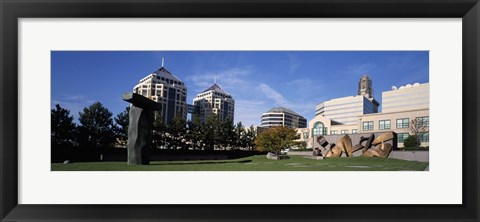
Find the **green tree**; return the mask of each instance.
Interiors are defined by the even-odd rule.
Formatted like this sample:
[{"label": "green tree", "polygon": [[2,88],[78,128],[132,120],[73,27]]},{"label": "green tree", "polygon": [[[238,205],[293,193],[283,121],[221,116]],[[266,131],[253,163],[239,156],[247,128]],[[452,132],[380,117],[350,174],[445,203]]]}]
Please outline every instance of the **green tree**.
[{"label": "green tree", "polygon": [[243,138],[245,145],[245,146],[248,150],[252,151],[256,149],[255,141],[257,136],[257,131],[253,125],[251,125],[247,131],[246,129],[245,135]]},{"label": "green tree", "polygon": [[247,139],[246,141],[246,132],[244,127],[242,123],[240,122],[238,122],[235,127],[235,138],[234,147],[239,148],[246,148],[247,144],[246,146]]},{"label": "green tree", "polygon": [[203,149],[202,134],[204,129],[204,125],[201,122],[199,118],[193,118],[193,119],[187,122],[187,132],[186,137],[187,135],[187,141],[189,142],[191,150],[192,149]]},{"label": "green tree", "polygon": [[168,141],[171,149],[186,149],[186,131],[187,133],[186,121],[182,118],[178,116],[176,117],[175,117],[173,122],[169,125],[167,129],[168,135]]},{"label": "green tree", "polygon": [[101,146],[106,147],[111,145],[115,141],[114,137],[112,113],[105,107],[101,103],[97,101],[90,106],[83,109],[83,112],[79,112],[80,132],[83,144],[89,146],[97,147]]},{"label": "green tree", "polygon": [[126,107],[126,109],[122,112],[118,114],[117,115],[114,119],[115,123],[114,128],[114,132],[117,139],[117,141],[120,145],[125,146],[127,142],[128,136],[129,117],[129,113],[130,107]]},{"label": "green tree", "polygon": [[272,152],[278,154],[279,154],[282,149],[290,148],[298,143],[294,140],[300,139],[295,130],[287,127],[281,126],[280,127],[276,127],[268,129],[264,131],[258,135],[255,141],[256,146],[257,150],[262,151]]},{"label": "green tree", "polygon": [[204,126],[204,130],[202,134],[202,140],[204,144],[206,150],[214,150],[217,143],[218,137],[218,120],[216,116],[213,116],[208,119],[207,120]]},{"label": "green tree", "polygon": [[226,119],[221,121],[220,121],[217,126],[217,145],[225,150],[226,150],[235,146],[236,139],[235,138],[235,127],[230,119]]},{"label": "green tree", "polygon": [[418,148],[420,145],[419,139],[415,135],[411,135],[409,136],[405,139],[404,140],[404,147],[407,148]]},{"label": "green tree", "polygon": [[154,113],[153,133],[153,146],[151,147],[155,147],[158,149],[163,149],[167,148],[167,126],[164,122],[162,117],[161,116],[160,112],[156,111]]},{"label": "green tree", "polygon": [[70,111],[61,107],[59,104],[56,104],[54,109],[51,109],[51,135],[52,145],[58,145],[60,146],[64,145],[71,146],[76,143],[76,130],[77,128],[75,123],[73,122],[74,118],[70,115]]}]

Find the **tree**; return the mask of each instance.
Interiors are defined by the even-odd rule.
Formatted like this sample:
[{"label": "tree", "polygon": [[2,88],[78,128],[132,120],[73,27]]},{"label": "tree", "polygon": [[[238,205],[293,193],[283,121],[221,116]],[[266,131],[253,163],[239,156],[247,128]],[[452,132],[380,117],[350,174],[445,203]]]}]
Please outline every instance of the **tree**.
[{"label": "tree", "polygon": [[420,143],[417,137],[413,135],[408,136],[405,140],[404,138],[404,147],[407,148],[418,148],[420,144]]},{"label": "tree", "polygon": [[216,116],[211,116],[206,122],[204,126],[204,130],[202,134],[202,140],[204,144],[204,148],[207,150],[214,150],[217,143],[216,143],[219,138],[218,137],[218,120]]},{"label": "tree", "polygon": [[186,121],[182,118],[178,116],[176,117],[175,117],[173,122],[167,127],[168,137],[168,142],[170,146],[171,149],[186,149],[186,140],[185,136],[187,131],[186,125]]},{"label": "tree", "polygon": [[239,148],[246,148],[246,142],[247,144],[245,128],[243,126],[241,122],[238,122],[235,127],[235,138],[234,147]]},{"label": "tree", "polygon": [[153,133],[153,146],[151,147],[156,147],[157,149],[166,148],[167,148],[167,140],[166,142],[167,136],[167,126],[164,122],[162,117],[161,116],[160,112],[156,111],[154,113]]},{"label": "tree", "polygon": [[51,139],[52,145],[57,145],[61,146],[64,145],[71,146],[76,143],[76,130],[77,128],[75,123],[73,122],[74,118],[70,115],[70,111],[61,107],[59,104],[55,104],[55,109],[51,109]]},{"label": "tree", "polygon": [[200,120],[199,118],[193,118],[193,119],[187,122],[187,131],[186,138],[189,144],[190,144],[190,148],[194,149],[203,149],[202,140],[202,133],[204,129],[203,125]]},{"label": "tree", "polygon": [[112,113],[99,102],[97,101],[90,106],[83,109],[83,112],[79,112],[80,131],[82,142],[84,145],[96,147],[103,146],[103,147],[110,146],[114,141],[113,122],[112,117]]},{"label": "tree", "polygon": [[255,142],[257,135],[257,131],[253,125],[251,125],[247,131],[246,129],[245,136],[241,139],[244,140],[245,146],[248,150],[252,151],[255,150],[256,147]]},{"label": "tree", "polygon": [[126,109],[122,112],[118,114],[117,115],[114,119],[116,125],[114,125],[114,131],[117,141],[120,145],[125,146],[127,142],[128,136],[129,117],[129,113],[130,107],[126,107]]},{"label": "tree", "polygon": [[[424,122],[423,120],[415,119],[414,119],[410,121],[410,122],[408,130],[409,130],[410,134],[416,141],[413,143],[411,143],[416,145],[414,147],[418,149],[421,143],[419,134],[428,131],[429,124],[428,121]],[[407,147],[405,144],[405,142],[404,141],[404,146]]]},{"label": "tree", "polygon": [[217,139],[216,141],[218,146],[223,148],[225,151],[227,148],[231,148],[236,145],[235,144],[235,127],[230,119],[227,119],[220,121],[217,126],[217,131],[216,137],[217,135]]},{"label": "tree", "polygon": [[280,127],[276,127],[268,129],[264,131],[258,135],[255,141],[256,146],[257,150],[262,151],[272,152],[278,154],[279,154],[282,149],[288,148],[297,144],[295,140],[300,139],[295,130],[287,127],[281,126]]}]

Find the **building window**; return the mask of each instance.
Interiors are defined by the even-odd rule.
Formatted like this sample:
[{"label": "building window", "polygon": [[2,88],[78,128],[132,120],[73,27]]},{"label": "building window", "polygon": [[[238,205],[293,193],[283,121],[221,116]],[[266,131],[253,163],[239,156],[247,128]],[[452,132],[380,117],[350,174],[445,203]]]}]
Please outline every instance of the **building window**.
[{"label": "building window", "polygon": [[379,123],[379,129],[382,130],[386,129],[390,129],[391,123],[391,121],[389,120],[380,120]]},{"label": "building window", "polygon": [[352,129],[352,134],[357,134],[357,129]]},{"label": "building window", "polygon": [[409,134],[410,133],[398,133],[397,136],[397,142],[399,143],[403,143],[406,138],[408,138]]},{"label": "building window", "polygon": [[397,128],[408,128],[409,126],[409,118],[400,118],[402,119],[398,119],[396,120]]},{"label": "building window", "polygon": [[333,135],[337,135],[337,131],[335,130],[333,130],[333,132],[332,130],[330,134]]},{"label": "building window", "polygon": [[418,138],[419,141],[422,142],[429,142],[429,132],[422,132],[424,133],[419,133],[417,134]]},{"label": "building window", "polygon": [[416,120],[416,126],[419,127],[429,127],[429,118],[428,116],[426,117],[417,117]]},{"label": "building window", "polygon": [[348,134],[348,130],[341,130],[341,134],[346,135],[344,134]]},{"label": "building window", "polygon": [[326,134],[326,130],[327,130],[323,123],[321,122],[316,122],[313,127],[312,132],[312,136],[324,135]]},{"label": "building window", "polygon": [[365,121],[367,122],[363,122],[363,131],[372,131],[373,129],[373,121]]}]

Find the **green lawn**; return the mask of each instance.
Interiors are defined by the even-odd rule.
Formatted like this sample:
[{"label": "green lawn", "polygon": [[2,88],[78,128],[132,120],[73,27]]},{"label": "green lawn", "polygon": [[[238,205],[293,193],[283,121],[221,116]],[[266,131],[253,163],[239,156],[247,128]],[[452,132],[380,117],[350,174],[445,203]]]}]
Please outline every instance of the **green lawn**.
[{"label": "green lawn", "polygon": [[89,162],[64,164],[60,163],[51,163],[52,171],[422,171],[428,166],[428,162],[407,161],[403,160],[384,158],[366,158],[362,157],[344,158],[335,158],[319,160],[306,159],[301,156],[289,156],[292,158],[285,160],[269,160],[263,155],[259,155],[249,157],[231,160],[214,160],[184,161],[152,161],[150,165],[132,166],[128,166],[126,162]]}]

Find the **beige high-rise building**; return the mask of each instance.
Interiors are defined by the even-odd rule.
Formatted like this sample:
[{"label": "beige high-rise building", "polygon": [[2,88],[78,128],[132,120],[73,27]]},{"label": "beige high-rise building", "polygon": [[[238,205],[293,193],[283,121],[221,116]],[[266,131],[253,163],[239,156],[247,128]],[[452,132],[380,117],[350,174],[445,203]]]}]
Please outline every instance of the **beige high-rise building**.
[{"label": "beige high-rise building", "polygon": [[235,104],[234,100],[231,95],[225,91],[215,83],[212,86],[197,95],[193,100],[193,104],[197,109],[197,113],[192,113],[192,119],[199,118],[201,122],[206,122],[210,118],[215,115],[220,120],[226,120],[228,119],[232,121],[234,120],[234,108]]},{"label": "beige high-rise building", "polygon": [[429,83],[424,83],[422,84],[417,83],[413,84],[408,84],[404,86],[397,87],[393,86],[391,90],[382,92],[382,113],[395,112],[408,110],[429,109]]},{"label": "beige high-rise building", "polygon": [[137,85],[133,88],[133,92],[142,95],[155,101],[161,104],[162,110],[161,108],[160,114],[165,123],[170,123],[178,116],[186,120],[187,112],[187,106],[186,102],[187,92],[187,88],[181,80],[162,66],[161,68],[141,79]]}]

